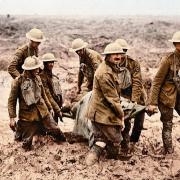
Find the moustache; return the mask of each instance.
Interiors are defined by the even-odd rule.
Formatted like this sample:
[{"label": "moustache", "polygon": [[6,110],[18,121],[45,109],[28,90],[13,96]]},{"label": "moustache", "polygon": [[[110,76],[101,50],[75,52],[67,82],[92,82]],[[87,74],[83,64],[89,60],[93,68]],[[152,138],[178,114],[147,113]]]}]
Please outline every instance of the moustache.
[{"label": "moustache", "polygon": [[121,58],[116,58],[113,60],[117,61],[122,59]]}]

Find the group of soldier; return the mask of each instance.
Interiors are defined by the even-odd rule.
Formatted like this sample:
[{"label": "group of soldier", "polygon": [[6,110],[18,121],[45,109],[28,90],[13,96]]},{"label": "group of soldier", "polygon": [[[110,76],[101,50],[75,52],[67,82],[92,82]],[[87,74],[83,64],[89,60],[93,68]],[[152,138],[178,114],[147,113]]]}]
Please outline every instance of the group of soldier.
[{"label": "group of soldier", "polygon": [[[105,149],[109,158],[116,158],[119,153],[121,146],[121,151],[127,153],[131,153],[139,139],[143,126],[145,115],[145,111],[140,112],[135,116],[132,131],[130,136],[131,123],[130,119],[127,119],[120,102],[121,97],[127,98],[135,104],[146,105],[146,110],[150,113],[155,113],[159,108],[163,125],[162,136],[164,148],[164,154],[173,154],[172,135],[172,128],[173,112],[174,108],[180,115],[180,30],[173,35],[171,41],[175,48],[174,52],[168,54],[162,58],[158,71],[154,78],[151,89],[151,94],[148,103],[146,93],[143,84],[140,63],[129,56],[127,52],[130,47],[124,39],[118,39],[105,47],[103,54],[104,58],[97,52],[91,49],[87,48],[88,44],[81,39],[75,39],[72,43],[71,48],[79,57],[80,66],[79,69],[77,89],[77,96],[70,108],[73,114],[76,114],[76,104],[87,92],[92,91],[92,95],[87,109],[86,116],[92,122],[94,142],[86,158],[86,164],[91,165],[98,161],[101,154]],[[17,50],[8,68],[9,73],[13,79],[10,95],[8,101],[8,107],[11,129],[15,131],[15,139],[22,142],[22,147],[26,150],[31,149],[33,137],[38,134],[48,134],[53,136],[56,141],[66,141],[66,138],[58,125],[58,119],[62,120],[62,113],[68,109],[63,103],[63,99],[58,77],[52,73],[54,64],[57,60],[52,53],[45,53],[42,57],[38,57],[38,47],[45,38],[41,30],[37,29],[31,29],[26,35],[30,42]],[[18,120],[16,123],[16,108],[17,100],[19,100],[19,109]]]}]

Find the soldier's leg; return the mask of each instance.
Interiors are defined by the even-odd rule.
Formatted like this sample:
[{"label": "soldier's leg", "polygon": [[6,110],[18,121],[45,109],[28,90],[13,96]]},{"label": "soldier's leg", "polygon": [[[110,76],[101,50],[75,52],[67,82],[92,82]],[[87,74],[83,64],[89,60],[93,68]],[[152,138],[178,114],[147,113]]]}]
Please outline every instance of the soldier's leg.
[{"label": "soldier's leg", "polygon": [[30,150],[32,146],[32,144],[33,136],[37,134],[38,132],[38,122],[33,122],[23,121],[19,120],[18,122],[18,126],[22,127],[21,128],[22,138],[23,143],[22,146],[25,150]]},{"label": "soldier's leg", "polygon": [[47,131],[47,132],[53,136],[56,140],[61,141],[66,141],[66,139],[63,133],[58,126],[58,125],[54,120],[51,115],[49,115],[43,119],[42,122],[42,123],[44,127]]},{"label": "soldier's leg", "polygon": [[130,135],[129,134],[131,127],[131,121],[129,120],[125,120],[125,127],[123,131],[122,130],[122,135],[123,139],[121,143],[121,146],[122,150],[127,151],[127,150],[129,147]]},{"label": "soldier's leg", "polygon": [[[107,143],[106,144],[106,147],[108,158],[112,158],[116,159],[119,152],[120,142],[121,144],[122,138],[121,130],[120,126],[106,125],[104,125],[97,123],[95,125],[99,130],[104,138],[103,142]],[[95,138],[96,140],[96,137]]]},{"label": "soldier's leg", "polygon": [[161,117],[160,118],[163,124],[162,134],[162,138],[164,147],[165,153],[171,153],[173,152],[172,141],[172,128],[173,112],[173,108],[170,108],[159,102],[159,105],[158,105],[161,115]]},{"label": "soldier's leg", "polygon": [[134,142],[135,143],[139,141],[139,138],[141,134],[142,128],[143,130],[143,125],[145,116],[145,112],[141,112],[135,116],[133,130],[132,128],[132,133],[130,138],[130,142]]},{"label": "soldier's leg", "polygon": [[22,131],[21,122],[19,119],[17,122],[17,125],[15,133],[15,141],[22,141]]},{"label": "soldier's leg", "polygon": [[108,140],[106,147],[108,158],[111,158],[116,159],[118,154],[119,154],[120,142],[121,144],[122,139],[121,128],[118,126],[105,126],[103,129],[103,133],[104,133]]},{"label": "soldier's leg", "polygon": [[90,150],[86,158],[86,165],[90,166],[91,165],[95,164],[99,159],[102,153],[102,152],[106,145],[107,139],[101,131],[102,128],[100,128],[101,126],[101,124],[94,122],[92,122],[92,126],[93,130],[94,141]]}]

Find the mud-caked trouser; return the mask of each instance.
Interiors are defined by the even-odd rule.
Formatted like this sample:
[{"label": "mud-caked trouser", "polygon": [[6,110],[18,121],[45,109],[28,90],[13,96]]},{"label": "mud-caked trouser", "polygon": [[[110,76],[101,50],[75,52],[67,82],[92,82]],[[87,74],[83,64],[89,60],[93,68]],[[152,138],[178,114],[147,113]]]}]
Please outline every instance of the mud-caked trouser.
[{"label": "mud-caked trouser", "polygon": [[16,140],[22,141],[23,143],[22,147],[27,150],[31,149],[32,144],[33,136],[39,134],[43,134],[50,133],[56,140],[61,141],[65,141],[65,138],[62,132],[58,126],[57,125],[57,124],[50,115],[47,115],[45,118],[40,121],[36,121],[30,122],[31,121],[18,120],[17,124],[17,128],[16,132],[15,139]]},{"label": "mud-caked trouser", "polygon": [[142,128],[143,130],[143,125],[145,116],[145,112],[141,112],[137,114],[134,119],[134,123],[132,131],[131,136],[129,134],[131,127],[131,120],[125,120],[125,127],[122,133],[123,139],[123,141],[121,143],[122,148],[128,148],[128,146],[129,142],[133,142],[134,143],[138,142],[141,134]]},{"label": "mud-caked trouser", "polygon": [[173,110],[175,109],[180,116],[180,95],[178,95],[176,100],[176,104],[174,109],[172,108],[170,108],[164,105],[163,103],[159,102],[158,108],[159,108],[161,115],[161,117],[160,118],[163,124],[162,134],[162,138],[164,147],[165,153],[171,153],[173,152],[172,139],[172,126],[173,122],[172,124],[173,116]]},{"label": "mud-caked trouser", "polygon": [[[117,125],[106,125],[95,122],[92,122],[93,131],[94,139],[94,144],[92,148],[93,149],[96,151],[98,146],[99,142],[104,142],[104,144],[107,145],[103,147],[106,149],[108,157],[111,158],[116,158],[116,157],[118,154],[120,145],[122,138],[121,131],[121,127]],[[98,148],[98,156],[102,152],[103,148]],[[100,151],[101,149],[101,152]]]}]

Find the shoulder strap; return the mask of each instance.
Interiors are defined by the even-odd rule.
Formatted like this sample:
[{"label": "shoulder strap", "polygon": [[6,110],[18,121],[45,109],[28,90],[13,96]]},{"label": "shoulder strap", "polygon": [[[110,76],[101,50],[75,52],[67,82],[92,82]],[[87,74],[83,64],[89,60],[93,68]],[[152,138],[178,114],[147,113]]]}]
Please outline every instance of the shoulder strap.
[{"label": "shoulder strap", "polygon": [[128,61],[127,58],[128,60],[128,55],[125,55],[125,66],[127,69]]},{"label": "shoulder strap", "polygon": [[176,55],[174,54],[173,67],[174,73],[174,77],[176,77]]}]

